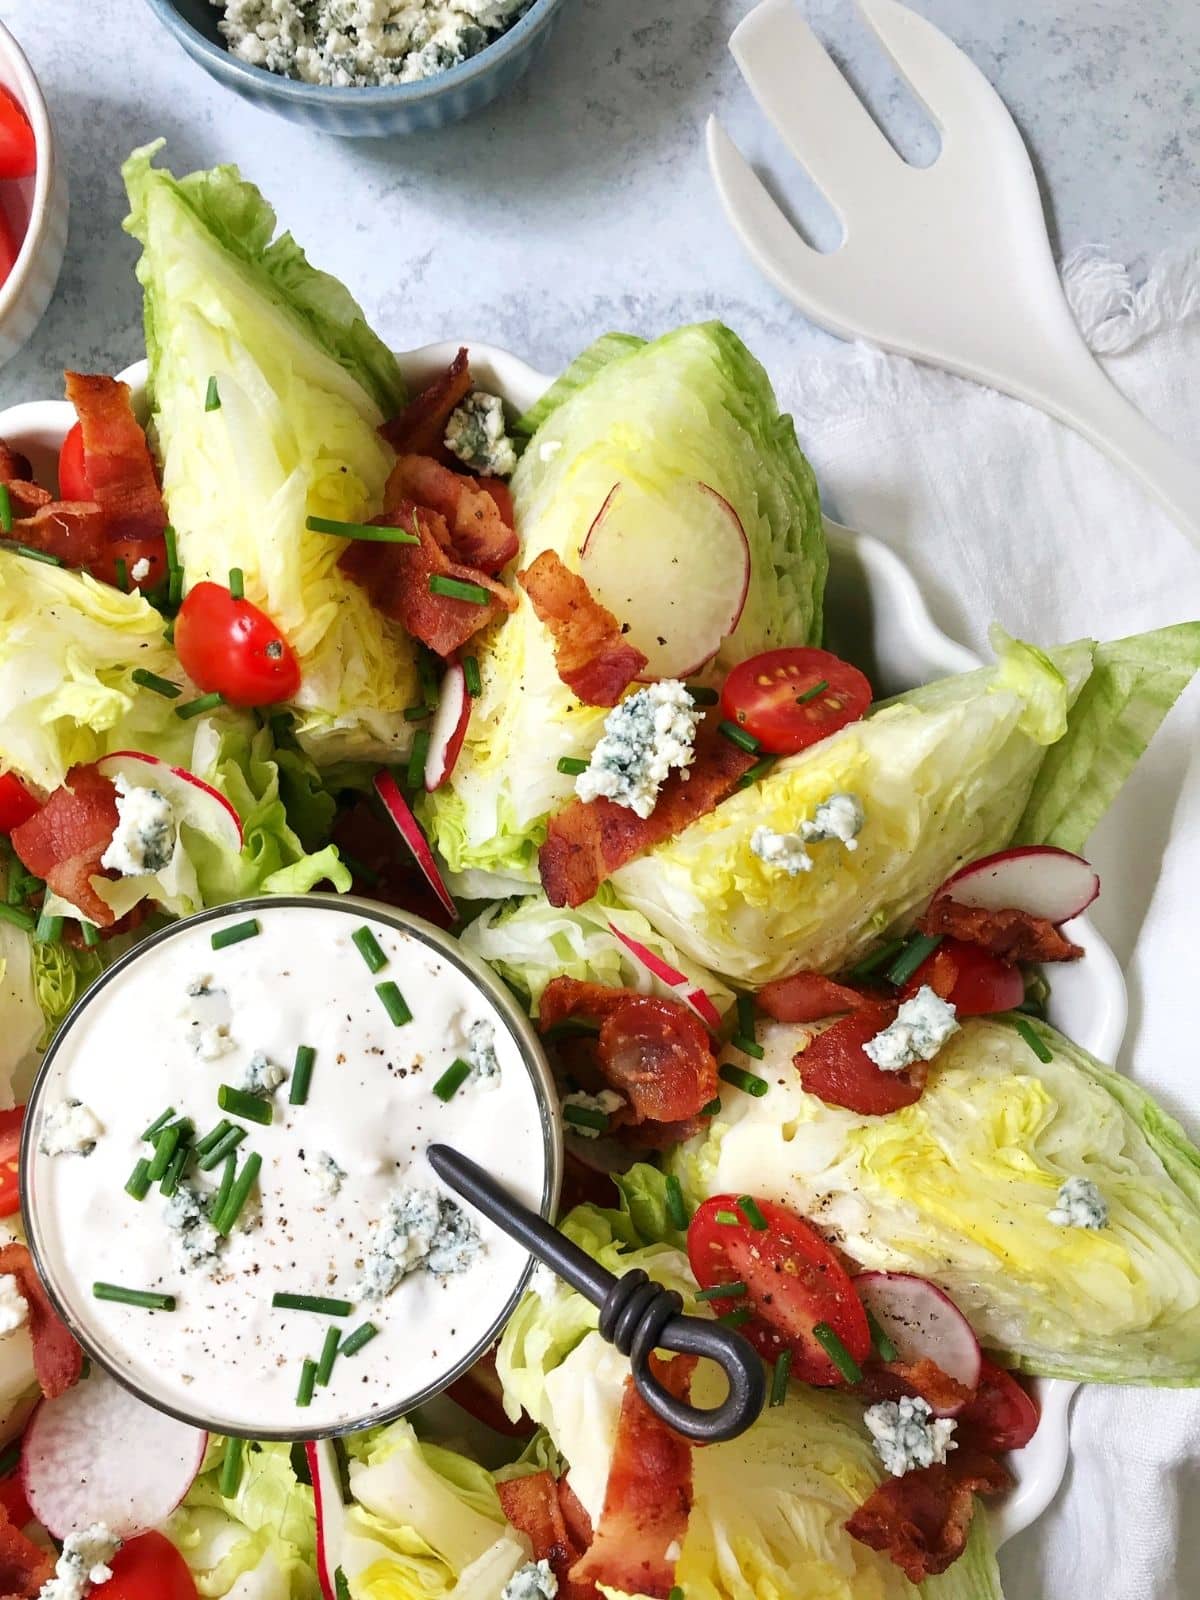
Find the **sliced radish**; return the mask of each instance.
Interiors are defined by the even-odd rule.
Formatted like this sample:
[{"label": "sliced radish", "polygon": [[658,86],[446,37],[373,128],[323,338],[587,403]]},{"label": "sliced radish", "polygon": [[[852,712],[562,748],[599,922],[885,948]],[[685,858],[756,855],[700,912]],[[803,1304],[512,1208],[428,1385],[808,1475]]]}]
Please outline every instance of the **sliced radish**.
[{"label": "sliced radish", "polygon": [[696,1013],[713,1032],[719,1031],[722,1021],[720,1014],[712,1000],[703,989],[692,986],[688,977],[643,943],[626,934],[610,920],[608,924],[610,931],[638,962],[654,977],[672,991],[674,996]]},{"label": "sliced radish", "polygon": [[24,1494],[36,1518],[58,1539],[101,1521],[123,1539],[160,1526],[183,1499],[200,1471],[209,1436],[148,1406],[99,1368],[93,1367],[91,1375],[57,1398],[38,1404],[22,1442],[21,1473]]},{"label": "sliced radish", "polygon": [[453,770],[464,742],[471,715],[471,698],[467,692],[465,673],[460,663],[450,664],[442,680],[437,708],[430,727],[430,741],[424,769],[424,788],[431,793],[446,782]]},{"label": "sliced radish", "polygon": [[185,769],[171,765],[154,756],[135,751],[118,751],[97,762],[98,771],[112,781],[121,776],[129,787],[155,788],[170,802],[177,821],[185,823],[215,840],[225,849],[240,853],[243,843],[243,832],[239,814],[229,800],[216,789]]},{"label": "sliced radish", "polygon": [[933,899],[949,898],[958,903],[993,910],[1012,909],[1025,912],[1059,925],[1082,913],[1100,893],[1100,877],[1083,857],[1052,846],[1023,846],[992,854],[966,865],[943,883]]},{"label": "sliced radish", "polygon": [[305,1451],[313,1489],[316,1526],[316,1555],[317,1573],[324,1600],[337,1600],[336,1573],[340,1566],[345,1529],[345,1507],[342,1500],[340,1475],[335,1449],[330,1439],[305,1442]]},{"label": "sliced radish", "polygon": [[[967,1319],[944,1293],[930,1282],[909,1274],[866,1271],[853,1280],[860,1299],[890,1337],[902,1362],[911,1363],[928,1358],[959,1385],[974,1391],[979,1383],[982,1359],[979,1344]],[[953,1407],[939,1414],[952,1415],[962,1407]]]},{"label": "sliced radish", "polygon": [[[668,496],[637,483],[619,483],[610,492],[591,525],[580,552],[580,571],[596,599],[608,608],[627,630],[627,639],[648,657],[642,680],[688,677],[712,658],[740,620],[748,590],[751,569],[749,545],[737,514],[726,500],[703,482],[684,481],[674,486]],[[647,563],[644,553],[652,547],[655,559]]]},{"label": "sliced radish", "polygon": [[718,1032],[722,1025],[722,1018],[710,996],[703,989],[692,987],[679,996],[700,1018],[711,1031]]},{"label": "sliced radish", "polygon": [[425,877],[451,919],[458,921],[458,910],[445,884],[424,834],[390,772],[382,771],[373,779],[376,791]]}]

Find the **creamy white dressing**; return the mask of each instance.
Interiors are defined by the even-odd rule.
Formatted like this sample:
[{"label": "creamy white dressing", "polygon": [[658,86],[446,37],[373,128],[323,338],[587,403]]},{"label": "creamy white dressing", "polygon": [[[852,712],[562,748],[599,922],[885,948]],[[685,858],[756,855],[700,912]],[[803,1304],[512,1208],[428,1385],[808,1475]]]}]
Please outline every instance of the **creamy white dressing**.
[{"label": "creamy white dressing", "polygon": [[[441,1140],[473,1157],[534,1210],[541,1206],[547,1163],[540,1102],[517,1037],[501,1010],[438,950],[353,906],[310,904],[258,909],[259,935],[213,951],[212,933],[246,920],[246,912],[179,926],[94,993],[56,1047],[33,1114],[39,1124],[66,1098],[88,1106],[103,1129],[90,1156],[45,1154],[35,1126],[30,1192],[43,1267],[60,1299],[112,1365],[154,1400],[223,1428],[252,1433],[329,1429],[391,1410],[441,1379],[467,1356],[502,1314],[529,1264],[527,1253],[463,1203],[483,1247],[462,1270],[444,1276],[413,1269],[382,1300],[362,1298],[363,1267],[394,1195],[410,1187],[447,1194],[426,1163],[425,1146]],[[252,1150],[263,1158],[258,1188],[213,1262],[207,1247],[187,1251],[156,1184],[140,1203],[123,1189],[138,1159],[152,1152],[140,1135],[168,1105],[192,1119],[199,1137],[224,1117],[249,1131],[237,1152],[239,1168]],[[347,1334],[370,1320],[380,1332],[356,1354],[336,1359],[330,1382],[301,1410],[295,1401],[303,1360],[317,1359],[332,1320]],[[256,1056],[282,1067],[288,1076],[267,1095],[274,1121],[263,1127],[218,1109],[219,1085],[243,1086]],[[499,1072],[485,1084],[474,1073],[445,1105],[432,1091],[444,1071],[468,1052],[472,1026],[489,1023]],[[176,1311],[148,1311],[94,1298],[94,1280],[177,1296]],[[327,1296],[355,1302],[345,1319],[271,1307],[275,1292]],[[227,1026],[220,1054],[195,1048],[197,982],[221,993],[203,1027]],[[292,1066],[300,1044],[317,1052],[306,1105],[289,1104]],[[366,922],[389,960],[379,973],[371,973],[350,936]],[[414,1016],[396,1027],[375,992],[385,980],[396,983]],[[206,1200],[221,1176],[193,1169],[187,1179]]]}]

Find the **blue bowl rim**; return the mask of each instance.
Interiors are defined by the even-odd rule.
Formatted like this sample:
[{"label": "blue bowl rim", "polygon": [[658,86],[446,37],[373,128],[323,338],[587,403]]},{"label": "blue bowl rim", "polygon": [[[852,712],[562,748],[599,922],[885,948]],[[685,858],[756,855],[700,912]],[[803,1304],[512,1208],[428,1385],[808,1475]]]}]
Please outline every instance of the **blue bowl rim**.
[{"label": "blue bowl rim", "polygon": [[147,4],[190,54],[200,53],[212,74],[241,81],[247,89],[293,102],[364,108],[419,103],[485,75],[507,57],[513,55],[549,24],[550,17],[563,0],[535,0],[527,12],[513,25],[474,56],[431,77],[406,84],[347,87],[311,83],[289,78],[239,60],[226,46],[215,44],[184,18],[172,0],[147,0]]}]

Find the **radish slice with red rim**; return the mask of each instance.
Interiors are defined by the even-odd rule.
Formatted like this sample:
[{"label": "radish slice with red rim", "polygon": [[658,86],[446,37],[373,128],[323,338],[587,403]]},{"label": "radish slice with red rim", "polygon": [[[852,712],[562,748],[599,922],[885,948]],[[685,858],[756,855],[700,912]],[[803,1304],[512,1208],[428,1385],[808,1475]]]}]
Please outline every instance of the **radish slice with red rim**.
[{"label": "radish slice with red rim", "polygon": [[[866,1271],[852,1280],[861,1300],[895,1345],[899,1362],[914,1363],[927,1358],[961,1386],[974,1391],[978,1385],[982,1359],[979,1344],[967,1319],[943,1292],[929,1281],[907,1274]],[[962,1407],[954,1407],[938,1414],[952,1415]]]},{"label": "radish slice with red rim", "polygon": [[243,831],[237,810],[223,794],[190,772],[146,753],[134,751],[117,751],[97,762],[97,770],[112,781],[122,777],[128,786],[155,789],[169,802],[177,822],[188,824],[233,852],[240,852],[243,845]]},{"label": "radish slice with red rim", "polygon": [[25,1496],[36,1518],[58,1539],[101,1521],[123,1540],[162,1525],[183,1499],[200,1471],[209,1435],[148,1406],[101,1369],[93,1367],[90,1376],[53,1400],[42,1400],[33,1414],[22,1441],[21,1476]]},{"label": "radish slice with red rim", "polygon": [[1025,912],[1058,925],[1082,913],[1100,893],[1100,877],[1084,858],[1053,846],[1023,846],[991,854],[961,868],[941,885],[933,900],[948,898],[960,904],[992,910],[1010,909]]},{"label": "radish slice with red rim", "polygon": [[720,1030],[722,1023],[721,1015],[711,998],[703,989],[691,987],[678,997],[697,1014],[702,1022],[714,1033]]},{"label": "radish slice with red rim", "polygon": [[442,680],[437,707],[430,726],[430,742],[424,769],[424,786],[427,792],[433,792],[448,780],[454,768],[464,742],[471,715],[471,699],[467,691],[465,673],[460,663],[450,663]]},{"label": "radish slice with red rim", "polygon": [[649,973],[672,992],[672,997],[678,999],[696,1014],[706,1026],[715,1032],[721,1028],[721,1016],[712,1000],[703,989],[692,986],[686,974],[673,966],[642,942],[626,934],[610,920],[607,925],[614,936]]},{"label": "radish slice with red rim", "polygon": [[337,1573],[340,1569],[345,1526],[345,1507],[342,1499],[341,1480],[334,1444],[328,1439],[305,1442],[305,1451],[313,1489],[316,1526],[316,1562],[318,1579],[324,1600],[340,1600],[337,1591]]},{"label": "radish slice with red rim", "polygon": [[385,771],[377,774],[374,780],[374,786],[384,806],[434,892],[452,920],[458,921],[458,910],[442,877],[430,847],[420,826],[391,774]]}]

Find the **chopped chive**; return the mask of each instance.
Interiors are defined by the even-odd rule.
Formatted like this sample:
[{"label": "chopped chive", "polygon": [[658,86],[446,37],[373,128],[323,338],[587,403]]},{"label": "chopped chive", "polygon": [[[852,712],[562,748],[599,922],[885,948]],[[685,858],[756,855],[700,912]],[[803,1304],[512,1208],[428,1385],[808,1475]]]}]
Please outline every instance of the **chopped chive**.
[{"label": "chopped chive", "polygon": [[545,1030],[541,1037],[546,1041],[553,1042],[561,1039],[581,1037],[596,1037],[600,1031],[597,1023],[578,1018],[567,1018]]},{"label": "chopped chive", "polygon": [[176,1307],[176,1298],[172,1295],[150,1291],[132,1289],[96,1280],[93,1285],[93,1296],[101,1300],[125,1304],[151,1310],[174,1311]]},{"label": "chopped chive", "polygon": [[417,662],[418,679],[422,692],[423,701],[430,713],[436,708],[439,698],[438,662],[428,649],[422,648],[418,651]]},{"label": "chopped chive", "polygon": [[732,1046],[748,1056],[758,1060],[763,1060],[765,1056],[765,1049],[753,1039],[737,1034],[731,1040]]},{"label": "chopped chive", "polygon": [[1013,1017],[1013,1024],[1018,1032],[1038,1059],[1044,1063],[1050,1063],[1053,1058],[1052,1053],[1027,1019],[1023,1017]]},{"label": "chopped chive", "polygon": [[404,712],[404,719],[409,722],[416,722],[425,720],[431,716],[433,710],[426,704],[422,702],[407,707]]},{"label": "chopped chive", "polygon": [[255,917],[219,930],[211,935],[211,947],[216,951],[244,941],[258,935],[261,930],[259,922]]},{"label": "chopped chive", "polygon": [[89,948],[93,948],[99,945],[100,941],[99,931],[95,925],[84,919],[79,919],[79,926],[84,945]]},{"label": "chopped chive", "polygon": [[214,1223],[222,1213],[229,1199],[235,1181],[237,1160],[236,1155],[231,1152],[225,1159],[221,1180],[209,1209],[209,1220]]},{"label": "chopped chive", "polygon": [[218,1089],[218,1104],[220,1108],[244,1119],[265,1126],[273,1123],[273,1106],[271,1101],[223,1083]]},{"label": "chopped chive", "polygon": [[684,1590],[677,1585],[672,1587],[668,1596],[668,1600],[685,1600]]},{"label": "chopped chive", "polygon": [[717,1071],[721,1080],[742,1091],[760,1098],[767,1093],[769,1086],[766,1080],[750,1072],[731,1064],[722,1064]]},{"label": "chopped chive", "polygon": [[278,1309],[301,1310],[334,1317],[344,1317],[350,1315],[353,1309],[353,1303],[334,1298],[281,1292],[276,1292],[272,1298],[272,1306]]},{"label": "chopped chive", "polygon": [[318,1362],[315,1382],[319,1386],[326,1386],[329,1382],[334,1362],[338,1354],[342,1331],[335,1325],[331,1325],[328,1329]]},{"label": "chopped chive", "polygon": [[893,1341],[874,1313],[870,1308],[866,1308],[866,1316],[874,1347],[883,1362],[893,1362],[898,1359],[899,1353]]},{"label": "chopped chive", "polygon": [[114,573],[117,587],[124,592],[128,592],[129,584],[129,576],[127,564],[124,558],[117,557],[114,561]]},{"label": "chopped chive", "polygon": [[0,906],[0,921],[5,921],[27,932],[32,932],[35,927],[35,919],[30,913],[19,906],[5,904]]},{"label": "chopped chive", "polygon": [[142,1140],[153,1142],[177,1113],[173,1106],[168,1106],[144,1131],[141,1136]]},{"label": "chopped chive", "polygon": [[714,706],[719,703],[720,696],[718,691],[714,688],[700,685],[686,685],[686,691],[696,706],[709,707]]},{"label": "chopped chive", "polygon": [[431,731],[426,728],[420,728],[415,732],[407,766],[406,777],[408,788],[419,788],[423,786],[426,763],[431,741]]},{"label": "chopped chive", "polygon": [[148,1159],[142,1158],[136,1164],[125,1185],[125,1192],[138,1201],[143,1200],[151,1187],[151,1181],[149,1173],[150,1163]]},{"label": "chopped chive", "polygon": [[35,941],[42,944],[56,944],[61,942],[63,920],[61,916],[50,915],[43,911],[39,916],[35,931]]},{"label": "chopped chive", "polygon": [[829,680],[823,679],[812,687],[796,697],[795,704],[800,705],[808,703],[829,688]]},{"label": "chopped chive", "polygon": [[302,1364],[301,1373],[296,1398],[297,1407],[308,1407],[312,1401],[317,1372],[317,1363],[310,1358],[305,1358]]},{"label": "chopped chive", "polygon": [[470,1064],[458,1057],[433,1085],[433,1093],[444,1103],[448,1103],[453,1097],[469,1076],[472,1070]]},{"label": "chopped chive", "polygon": [[339,847],[339,854],[344,865],[351,871],[354,878],[359,879],[373,886],[382,882],[382,875],[354,856]]},{"label": "chopped chive", "polygon": [[[168,604],[178,607],[183,597],[183,583],[184,575],[182,567],[174,567],[169,570],[168,583]],[[172,641],[173,639],[173,625],[172,627]]]},{"label": "chopped chive", "polygon": [[135,668],[131,674],[132,681],[166,698],[174,699],[179,697],[182,692],[180,686],[144,668]]},{"label": "chopped chive", "polygon": [[202,695],[175,708],[175,713],[181,720],[189,720],[216,708],[223,703],[223,696],[218,692],[214,691]]},{"label": "chopped chive", "polygon": [[150,1159],[149,1174],[152,1182],[158,1182],[164,1177],[183,1134],[183,1123],[180,1121],[163,1128],[156,1138],[154,1156]]},{"label": "chopped chive", "polygon": [[6,546],[9,551],[22,557],[52,566],[61,567],[65,564],[62,559],[46,551],[31,547],[21,543],[13,543]]},{"label": "chopped chive", "polygon": [[233,1154],[247,1135],[247,1129],[227,1124],[227,1130],[218,1143],[199,1158],[198,1164],[201,1171],[208,1171],[212,1170]]},{"label": "chopped chive", "polygon": [[221,402],[217,378],[213,374],[208,380],[204,407],[206,413],[221,409]]},{"label": "chopped chive", "polygon": [[437,574],[429,576],[427,586],[430,593],[481,606],[490,604],[492,598],[488,590],[480,585]]},{"label": "chopped chive", "polygon": [[10,492],[7,483],[0,483],[0,530],[7,534],[13,532],[13,516]]},{"label": "chopped chive", "polygon": [[377,973],[388,963],[388,959],[372,930],[364,924],[352,934],[352,942],[362,957],[370,972]]},{"label": "chopped chive", "polygon": [[720,1097],[718,1096],[701,1108],[700,1115],[704,1117],[710,1117],[716,1115],[722,1109]]},{"label": "chopped chive", "polygon": [[792,1359],[791,1347],[785,1347],[776,1361],[773,1369],[769,1400],[769,1406],[776,1407],[783,1405],[787,1392]]},{"label": "chopped chive", "polygon": [[564,775],[577,776],[588,770],[590,763],[583,759],[564,756],[557,761],[557,770]]},{"label": "chopped chive", "polygon": [[174,618],[168,620],[167,624],[163,630],[162,636],[165,641],[172,645],[174,644]]},{"label": "chopped chive", "polygon": [[745,1296],[748,1292],[748,1287],[746,1283],[739,1281],[727,1284],[717,1285],[698,1291],[695,1298],[699,1301],[709,1301],[725,1298],[737,1298]]},{"label": "chopped chive", "polygon": [[718,730],[721,735],[748,753],[754,754],[758,752],[761,747],[760,741],[741,727],[735,722],[728,720],[722,720],[718,726]]},{"label": "chopped chive", "polygon": [[905,938],[895,938],[869,954],[849,969],[848,977],[863,978],[870,975],[893,960],[905,947],[906,942]]},{"label": "chopped chive", "polygon": [[369,1321],[361,1325],[344,1339],[340,1348],[340,1354],[345,1357],[353,1356],[375,1337],[378,1332],[377,1327]]},{"label": "chopped chive", "polygon": [[568,1104],[563,1107],[563,1116],[565,1121],[574,1125],[600,1131],[607,1131],[611,1120],[608,1114],[597,1108]]},{"label": "chopped chive", "polygon": [[231,1499],[237,1495],[242,1480],[244,1440],[240,1438],[230,1436],[226,1442],[226,1449],[218,1480],[218,1490],[222,1498]]},{"label": "chopped chive", "polygon": [[768,1224],[761,1210],[753,1196],[746,1194],[738,1197],[738,1205],[745,1219],[755,1231],[764,1232],[768,1231]]},{"label": "chopped chive", "polygon": [[233,1126],[227,1119],[221,1119],[207,1134],[197,1141],[194,1147],[196,1155],[201,1157],[207,1154],[214,1146],[219,1145]]},{"label": "chopped chive", "polygon": [[753,996],[748,994],[739,994],[736,1000],[737,1032],[742,1038],[754,1039],[756,1030],[756,1014]]},{"label": "chopped chive", "polygon": [[770,772],[779,758],[773,755],[768,755],[759,760],[755,765],[746,771],[737,782],[736,788],[741,789],[747,788],[756,783]]},{"label": "chopped chive", "polygon": [[889,982],[897,986],[903,985],[927,958],[942,942],[942,936],[919,934],[909,941],[887,971],[886,976]]},{"label": "chopped chive", "polygon": [[8,906],[17,906],[25,897],[25,872],[19,861],[14,859],[9,864],[6,887],[5,900]]},{"label": "chopped chive", "polygon": [[334,1579],[335,1589],[335,1600],[352,1600],[348,1579],[340,1566],[335,1569]]},{"label": "chopped chive", "polygon": [[730,1226],[741,1226],[741,1220],[735,1212],[725,1209],[721,1209],[714,1214],[716,1222],[721,1225]]},{"label": "chopped chive", "polygon": [[168,524],[163,528],[163,536],[166,549],[167,566],[169,570],[175,570],[180,568],[177,546],[177,538],[176,533],[172,525]]},{"label": "chopped chive", "polygon": [[399,1026],[405,1025],[412,1020],[412,1014],[404,998],[395,982],[388,981],[375,986],[375,990],[394,1025]]},{"label": "chopped chive", "polygon": [[862,1380],[861,1370],[835,1331],[828,1323],[818,1322],[812,1329],[813,1335],[846,1382],[851,1385],[858,1385]]},{"label": "chopped chive", "polygon": [[277,746],[282,747],[289,745],[293,738],[294,718],[290,712],[278,712],[268,717],[268,724],[273,741]]},{"label": "chopped chive", "polygon": [[231,1187],[223,1209],[212,1220],[216,1231],[224,1236],[228,1235],[239,1216],[257,1179],[262,1163],[261,1155],[254,1151],[247,1158]]},{"label": "chopped chive", "polygon": [[289,1103],[295,1105],[305,1105],[307,1101],[316,1051],[312,1046],[302,1045],[297,1048],[289,1094]]},{"label": "chopped chive", "polygon": [[668,1174],[665,1181],[665,1201],[667,1213],[672,1224],[676,1229],[685,1230],[689,1223],[689,1215],[679,1179],[673,1174]]},{"label": "chopped chive", "polygon": [[346,539],[385,543],[418,544],[420,539],[412,533],[394,526],[355,523],[309,515],[306,520],[306,528],[311,531],[329,534]]},{"label": "chopped chive", "polygon": [[242,569],[235,567],[229,570],[228,585],[232,599],[239,600],[244,598],[244,574]]},{"label": "chopped chive", "polygon": [[462,659],[462,663],[467,694],[473,698],[478,698],[481,694],[481,680],[477,658],[471,654]]},{"label": "chopped chive", "polygon": [[733,1328],[739,1327],[749,1321],[755,1314],[752,1307],[739,1307],[732,1311],[723,1314],[715,1319],[718,1324]]},{"label": "chopped chive", "polygon": [[160,1193],[165,1197],[170,1197],[176,1193],[185,1168],[194,1153],[190,1143],[181,1140],[162,1178],[160,1185]]}]

